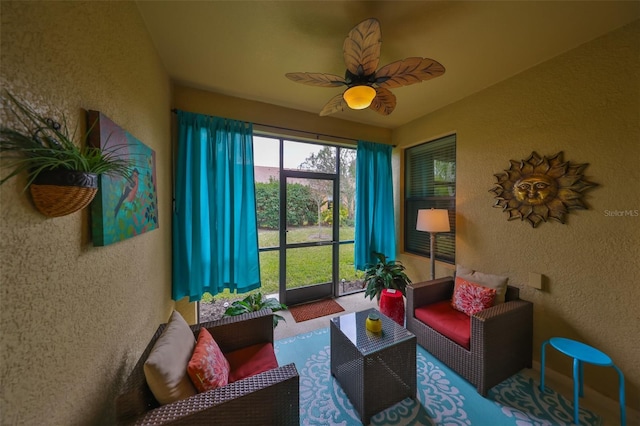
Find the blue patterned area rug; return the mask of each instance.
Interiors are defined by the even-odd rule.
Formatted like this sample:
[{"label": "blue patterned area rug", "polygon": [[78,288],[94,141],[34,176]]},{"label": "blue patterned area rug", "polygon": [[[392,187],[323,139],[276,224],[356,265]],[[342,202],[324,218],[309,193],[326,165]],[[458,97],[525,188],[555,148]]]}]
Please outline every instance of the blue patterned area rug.
[{"label": "blue patterned area rug", "polygon": [[[568,425],[572,423],[573,403],[548,388],[544,393],[539,391],[537,382],[520,373],[503,382],[490,390],[487,398],[481,397],[472,386],[418,345],[417,350],[417,401],[408,398],[375,415],[371,420],[371,425],[446,425],[497,426],[506,425],[529,426],[549,426]],[[282,365],[294,362],[300,375],[300,397],[301,425],[339,425],[344,426],[361,425],[358,415],[337,381],[330,374],[330,339],[328,327],[275,342],[275,349],[278,362]],[[580,425],[602,425],[602,419],[593,413],[580,408]]]}]

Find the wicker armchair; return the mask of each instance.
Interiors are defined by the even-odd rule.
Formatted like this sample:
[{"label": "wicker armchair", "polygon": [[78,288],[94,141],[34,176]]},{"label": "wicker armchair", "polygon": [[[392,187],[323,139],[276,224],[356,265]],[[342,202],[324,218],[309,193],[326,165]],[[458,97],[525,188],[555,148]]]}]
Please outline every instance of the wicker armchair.
[{"label": "wicker armchair", "polygon": [[452,299],[455,278],[447,277],[430,281],[414,284],[407,287],[407,302],[406,327],[417,336],[417,343],[476,387],[481,396],[486,396],[488,390],[524,368],[531,368],[532,364],[533,304],[527,301],[519,299],[519,288],[507,286],[505,302],[479,312],[471,317],[471,330],[469,350],[439,333],[416,318],[414,313],[416,308],[429,304]]},{"label": "wicker armchair", "polygon": [[[150,352],[167,324],[162,324],[155,333],[133,370],[116,402],[116,416],[118,424],[155,425],[165,424],[178,425],[217,424],[252,425],[299,425],[299,376],[294,364],[285,365],[227,385],[214,390],[198,394],[184,400],[162,406],[156,401],[146,382],[143,366]],[[201,327],[207,327],[224,353],[259,343],[273,343],[273,315],[270,309],[260,311],[193,326],[190,326],[196,337]]]}]

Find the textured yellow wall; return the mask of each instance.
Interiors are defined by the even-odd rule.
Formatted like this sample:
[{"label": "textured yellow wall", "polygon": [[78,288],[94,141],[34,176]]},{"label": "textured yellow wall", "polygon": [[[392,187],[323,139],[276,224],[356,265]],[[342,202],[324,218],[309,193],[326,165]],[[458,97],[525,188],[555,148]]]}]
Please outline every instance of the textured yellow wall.
[{"label": "textured yellow wall", "polygon": [[160,227],[152,232],[105,247],[92,247],[88,210],[48,220],[31,206],[28,196],[22,193],[23,177],[0,186],[0,328],[1,332],[0,367],[2,384],[0,404],[0,424],[50,425],[113,424],[113,405],[117,389],[158,325],[168,319],[173,304],[170,299],[170,257],[171,193],[170,120],[171,88],[169,80],[148,36],[134,2],[9,2],[2,0],[1,4],[1,85],[44,111],[50,106],[66,114],[71,123],[84,119],[83,109],[99,110],[156,151]]},{"label": "textured yellow wall", "polygon": [[[609,216],[606,211],[640,211],[640,20],[624,27],[394,131],[393,141],[401,147],[395,150],[398,166],[403,148],[453,132],[457,133],[457,262],[482,271],[509,276],[511,284],[522,288],[521,297],[534,302],[534,360],[540,361],[540,344],[551,336],[564,336],[580,340],[605,351],[625,373],[628,405],[638,410],[640,394],[640,311],[637,304],[640,299],[640,216]],[[555,222],[542,223],[535,229],[525,222],[507,220],[507,214],[494,207],[494,194],[488,192],[496,181],[493,175],[509,168],[509,160],[526,159],[533,151],[549,156],[563,150],[566,162],[590,164],[585,171],[586,179],[599,183],[598,187],[584,194],[590,209],[570,212],[565,225]],[[587,366],[585,372],[587,385],[617,400],[617,375],[613,369]],[[428,279],[429,260],[405,254],[401,257],[410,267],[410,276],[417,281]],[[572,374],[569,359],[549,349],[549,367],[566,375]],[[548,278],[543,292],[527,286],[529,271],[543,274]],[[446,267],[438,264],[437,276],[450,275]]]},{"label": "textured yellow wall", "polygon": [[[160,228],[142,236],[99,249],[91,246],[87,211],[49,220],[38,214],[21,191],[24,178],[0,186],[0,373],[0,424],[112,424],[114,393],[158,324],[166,320],[173,305],[170,299],[170,84],[133,3],[111,2],[1,2],[1,86],[43,108],[50,105],[65,112],[74,121],[82,118],[82,109],[100,110],[157,152]],[[574,337],[606,350],[626,374],[629,404],[637,404],[640,385],[638,313],[640,218],[605,216],[605,210],[640,210],[638,169],[640,130],[639,26],[637,22],[395,131],[391,139],[384,129],[359,129],[368,139],[408,146],[452,132],[458,133],[458,262],[484,271],[507,275],[535,305],[535,358],[543,340],[555,334]],[[508,167],[508,160],[525,158],[534,150],[546,156],[563,150],[567,161],[592,164],[586,170],[587,177],[601,185],[585,197],[592,209],[569,214],[567,224],[547,223],[534,230],[524,223],[506,221],[506,215],[493,207],[493,175]],[[202,105],[198,112],[259,120],[235,115],[248,105],[228,100],[213,108],[212,97],[202,94],[191,101],[176,97],[178,107]],[[587,384],[615,398],[617,379],[611,369],[587,368]],[[304,114],[288,115],[305,122],[304,129],[350,137],[353,127],[336,122],[329,133]],[[267,124],[280,125],[282,111],[275,107],[255,106],[250,112]],[[428,276],[428,260],[403,254],[415,282]],[[530,271],[547,275],[547,289],[541,293],[525,286]],[[567,359],[550,353],[551,367],[566,373],[571,370]],[[396,175],[396,198],[401,196],[401,179]],[[446,265],[438,265],[438,275],[449,273]],[[399,166],[402,149],[397,149],[395,163]]]}]

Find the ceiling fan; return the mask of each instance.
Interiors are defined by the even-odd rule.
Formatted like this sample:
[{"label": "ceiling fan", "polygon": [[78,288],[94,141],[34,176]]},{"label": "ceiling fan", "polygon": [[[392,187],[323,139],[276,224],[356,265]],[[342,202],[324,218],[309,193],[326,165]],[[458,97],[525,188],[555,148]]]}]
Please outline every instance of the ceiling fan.
[{"label": "ceiling fan", "polygon": [[344,111],[346,105],[352,109],[364,109],[368,107],[383,115],[389,115],[396,107],[396,96],[388,89],[409,85],[434,78],[444,74],[445,68],[438,62],[430,58],[412,57],[393,62],[376,70],[379,63],[381,40],[380,22],[374,18],[368,18],[357,25],[348,33],[343,46],[344,60],[347,68],[344,78],[335,74],[302,72],[288,73],[284,75],[294,82],[321,87],[335,87],[346,86],[344,93],[335,96],[321,109],[320,116],[324,116],[337,112]]}]

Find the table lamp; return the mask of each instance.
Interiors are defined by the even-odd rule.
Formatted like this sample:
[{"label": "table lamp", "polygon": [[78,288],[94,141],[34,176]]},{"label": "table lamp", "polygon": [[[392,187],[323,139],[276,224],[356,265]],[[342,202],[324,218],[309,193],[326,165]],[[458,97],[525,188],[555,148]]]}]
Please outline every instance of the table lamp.
[{"label": "table lamp", "polygon": [[435,233],[440,232],[450,232],[450,226],[448,212],[446,209],[431,209],[422,209],[418,210],[416,230],[430,233],[430,253],[431,275],[431,280],[435,279]]}]

